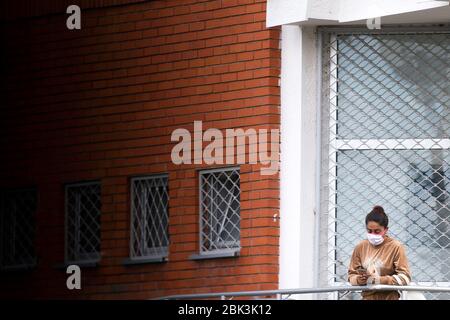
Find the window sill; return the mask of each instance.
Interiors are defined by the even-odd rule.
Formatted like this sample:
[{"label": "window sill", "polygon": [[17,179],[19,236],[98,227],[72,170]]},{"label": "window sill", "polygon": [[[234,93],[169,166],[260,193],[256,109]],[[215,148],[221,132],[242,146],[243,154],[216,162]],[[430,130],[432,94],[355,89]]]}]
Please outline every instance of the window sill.
[{"label": "window sill", "polygon": [[32,271],[32,270],[37,268],[37,264],[32,264],[34,265],[26,265],[10,266],[0,267],[0,271],[1,273],[12,272],[23,272]]},{"label": "window sill", "polygon": [[66,262],[55,266],[56,269],[67,269],[67,267],[71,265],[75,265],[81,268],[93,268],[98,267],[99,263],[99,261],[81,261],[77,262],[75,261],[73,262]]},{"label": "window sill", "polygon": [[237,257],[240,255],[240,251],[241,250],[237,249],[235,250],[223,252],[210,253],[204,254],[206,253],[194,254],[189,257],[192,260],[200,260],[215,259],[224,258]]},{"label": "window sill", "polygon": [[167,256],[153,256],[155,257],[135,258],[128,258],[123,260],[123,265],[127,266],[144,264],[159,263],[163,263],[168,261],[168,260]]}]

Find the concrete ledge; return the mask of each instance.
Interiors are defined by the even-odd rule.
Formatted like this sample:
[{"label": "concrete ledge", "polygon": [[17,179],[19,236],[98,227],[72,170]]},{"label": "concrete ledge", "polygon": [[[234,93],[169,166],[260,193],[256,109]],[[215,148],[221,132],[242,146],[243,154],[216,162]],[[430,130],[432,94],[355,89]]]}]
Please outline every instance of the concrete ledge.
[{"label": "concrete ledge", "polygon": [[189,259],[194,260],[202,260],[211,259],[226,258],[235,257],[239,256],[240,252],[239,250],[235,250],[233,251],[221,252],[206,254],[194,254],[189,257]]},{"label": "concrete ledge", "polygon": [[167,256],[154,256],[156,257],[136,258],[130,258],[124,259],[122,264],[127,266],[134,265],[146,264],[153,263],[158,263],[167,262],[168,260]]}]

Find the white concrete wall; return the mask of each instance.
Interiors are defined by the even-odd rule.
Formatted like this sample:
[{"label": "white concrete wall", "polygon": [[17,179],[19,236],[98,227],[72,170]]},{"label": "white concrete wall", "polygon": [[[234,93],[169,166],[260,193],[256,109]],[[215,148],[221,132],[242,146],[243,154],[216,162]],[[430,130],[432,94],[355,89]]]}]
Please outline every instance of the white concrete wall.
[{"label": "white concrete wall", "polygon": [[[308,287],[314,287],[314,244],[315,234],[314,223],[316,156],[316,74],[316,40],[313,28],[304,28],[293,25],[282,26],[281,107],[281,144],[280,193],[281,200],[280,211],[280,266],[279,283],[280,289]],[[300,296],[297,298],[311,298],[311,296]]]}]

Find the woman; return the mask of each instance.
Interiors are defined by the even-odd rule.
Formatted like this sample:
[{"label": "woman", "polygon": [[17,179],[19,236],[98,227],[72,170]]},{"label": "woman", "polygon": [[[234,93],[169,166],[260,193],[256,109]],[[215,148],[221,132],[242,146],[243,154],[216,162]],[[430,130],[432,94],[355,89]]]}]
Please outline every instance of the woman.
[{"label": "woman", "polygon": [[[388,226],[388,217],[381,206],[375,206],[371,212],[366,217],[365,222],[367,230],[367,239],[360,242],[355,248],[352,255],[348,273],[348,281],[353,285],[357,286],[362,286],[367,284],[406,285],[410,283],[411,277],[407,259],[403,245],[398,241],[387,236]],[[363,300],[399,300],[400,294],[396,291],[367,291],[362,293]]]}]

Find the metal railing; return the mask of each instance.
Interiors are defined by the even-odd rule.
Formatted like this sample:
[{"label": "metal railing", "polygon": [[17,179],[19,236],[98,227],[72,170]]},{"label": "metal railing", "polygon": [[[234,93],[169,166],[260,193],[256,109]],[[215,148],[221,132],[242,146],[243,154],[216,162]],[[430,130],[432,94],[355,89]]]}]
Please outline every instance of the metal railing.
[{"label": "metal railing", "polygon": [[276,300],[287,300],[291,295],[306,294],[317,294],[321,293],[346,292],[382,291],[433,292],[446,292],[450,293],[450,287],[426,286],[411,285],[409,286],[382,285],[360,286],[352,286],[347,286],[326,287],[318,288],[305,288],[291,289],[271,290],[249,291],[226,292],[212,293],[190,294],[173,295],[156,298],[156,300],[187,300],[206,299],[219,298],[223,300],[227,298],[240,297],[247,297],[276,296]]}]

